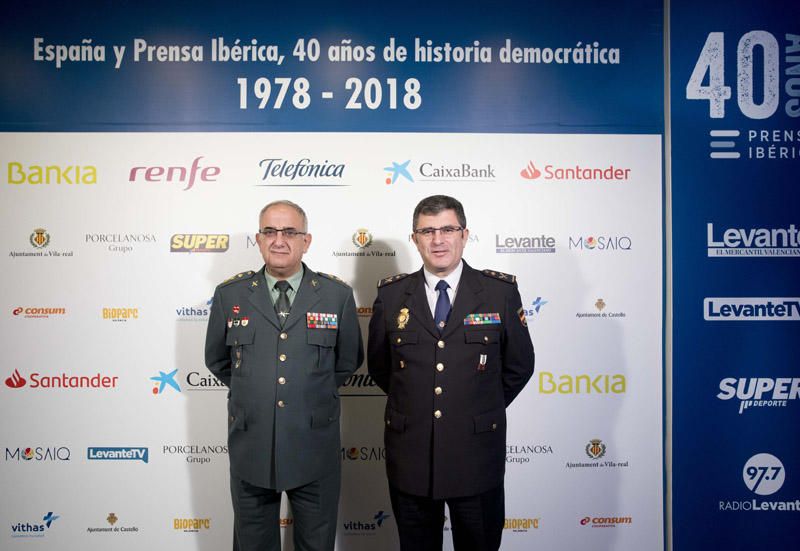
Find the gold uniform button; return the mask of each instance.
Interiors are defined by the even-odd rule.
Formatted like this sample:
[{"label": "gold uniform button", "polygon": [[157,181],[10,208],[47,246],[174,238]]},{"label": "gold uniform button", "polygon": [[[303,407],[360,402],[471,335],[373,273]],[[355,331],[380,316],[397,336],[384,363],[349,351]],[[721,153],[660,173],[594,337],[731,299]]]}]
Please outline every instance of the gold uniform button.
[{"label": "gold uniform button", "polygon": [[387,419],[386,421],[386,425],[389,426],[391,425],[391,421]]},{"label": "gold uniform button", "polygon": [[488,336],[484,336],[484,342],[488,342],[489,339]]},{"label": "gold uniform button", "polygon": [[442,363],[437,363],[436,368],[437,371],[442,372],[444,369],[444,364]]},{"label": "gold uniform button", "polygon": [[437,343],[438,348],[442,349],[446,346],[445,345],[444,341],[440,340]]},{"label": "gold uniform button", "polygon": [[280,354],[279,359],[281,362],[285,362],[287,358],[286,354]]},{"label": "gold uniform button", "polygon": [[278,378],[278,382],[280,385],[284,385],[286,383],[286,379],[282,376]]},{"label": "gold uniform button", "polygon": [[396,340],[396,343],[399,344],[402,342],[402,338],[398,337]]},{"label": "gold uniform button", "polygon": [[400,360],[399,365],[400,369],[404,369],[405,367],[405,362],[402,360]]},{"label": "gold uniform button", "polygon": [[442,414],[440,410],[436,410],[434,413],[434,417],[437,419],[441,418],[442,416]]},{"label": "gold uniform button", "polygon": [[286,407],[284,401],[280,400],[277,402],[277,406],[280,408]]},{"label": "gold uniform button", "polygon": [[435,386],[434,393],[437,395],[441,395],[443,391],[442,392],[442,388],[437,386],[436,388]]},{"label": "gold uniform button", "polygon": [[286,340],[288,338],[288,334],[284,332],[280,334],[280,339],[282,340]]},{"label": "gold uniform button", "polygon": [[497,429],[497,425],[496,423],[492,423],[491,428],[492,431],[495,431]]}]

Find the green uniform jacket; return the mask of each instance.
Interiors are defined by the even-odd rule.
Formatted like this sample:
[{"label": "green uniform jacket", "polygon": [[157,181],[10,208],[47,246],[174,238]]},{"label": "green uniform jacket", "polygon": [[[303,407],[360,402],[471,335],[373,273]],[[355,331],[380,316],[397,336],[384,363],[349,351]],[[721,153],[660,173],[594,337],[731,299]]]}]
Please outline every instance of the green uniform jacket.
[{"label": "green uniform jacket", "polygon": [[337,389],[363,362],[363,348],[352,289],[331,276],[315,273],[304,265],[304,274],[283,330],[270,298],[263,270],[240,274],[218,286],[213,298],[205,345],[205,360],[207,368],[230,389],[228,403],[228,445],[231,474],[258,487],[283,490],[305,485],[339,468],[340,442],[340,400]]}]

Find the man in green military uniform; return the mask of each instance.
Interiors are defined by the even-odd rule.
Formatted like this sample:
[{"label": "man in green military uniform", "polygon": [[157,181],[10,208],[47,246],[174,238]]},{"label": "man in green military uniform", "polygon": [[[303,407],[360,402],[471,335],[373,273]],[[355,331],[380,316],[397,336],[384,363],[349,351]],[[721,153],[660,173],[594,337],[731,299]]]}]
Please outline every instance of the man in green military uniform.
[{"label": "man in green military uniform", "polygon": [[207,368],[229,388],[228,413],[231,490],[234,512],[234,550],[280,550],[279,516],[282,491],[288,495],[294,518],[294,544],[297,551],[318,551],[334,549],[340,480],[339,387],[363,362],[363,348],[352,289],[333,276],[313,272],[301,260],[311,243],[305,212],[291,201],[275,201],[262,208],[256,239],[266,266],[260,270],[241,273],[220,284],[215,291],[206,338],[205,357]]}]

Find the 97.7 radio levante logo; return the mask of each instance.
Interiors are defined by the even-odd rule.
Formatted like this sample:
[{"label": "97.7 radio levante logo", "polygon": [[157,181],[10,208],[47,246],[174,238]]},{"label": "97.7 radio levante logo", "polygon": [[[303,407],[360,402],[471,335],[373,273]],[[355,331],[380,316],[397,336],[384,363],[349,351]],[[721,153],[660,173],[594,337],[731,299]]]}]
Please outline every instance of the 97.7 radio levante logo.
[{"label": "97.7 radio levante logo", "polygon": [[[770,496],[780,491],[786,479],[786,471],[784,465],[778,457],[768,453],[758,453],[749,458],[742,469],[743,482],[750,491],[759,496]],[[719,501],[719,511],[800,512],[800,499],[782,501],[753,499],[746,501]]]},{"label": "97.7 radio levante logo", "polygon": [[[769,125],[759,128],[741,129],[729,124],[720,124],[709,131],[710,158],[715,159],[738,159],[744,156],[749,159],[772,160],[786,159],[800,160],[800,133],[797,129],[797,119],[800,115],[800,34],[786,34],[778,37],[765,30],[754,30],[741,35],[736,46],[736,100],[740,113],[746,118],[757,121],[769,119]],[[708,100],[710,119],[724,119],[726,115],[726,101],[732,99],[732,87],[725,83],[725,32],[710,32],[707,37],[686,86],[686,100]]]}]

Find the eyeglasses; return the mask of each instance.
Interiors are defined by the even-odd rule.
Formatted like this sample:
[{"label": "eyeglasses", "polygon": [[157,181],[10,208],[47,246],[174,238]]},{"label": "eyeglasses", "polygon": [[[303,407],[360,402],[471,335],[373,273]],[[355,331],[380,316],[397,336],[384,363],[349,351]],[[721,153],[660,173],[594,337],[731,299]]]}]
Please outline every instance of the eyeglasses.
[{"label": "eyeglasses", "polygon": [[428,227],[416,229],[412,232],[423,238],[430,239],[434,237],[436,231],[439,231],[443,236],[448,238],[453,237],[459,232],[463,232],[464,228],[457,226],[445,226],[438,228]]},{"label": "eyeglasses", "polygon": [[285,239],[290,239],[307,234],[307,232],[303,232],[298,230],[294,228],[280,228],[266,227],[259,230],[259,233],[263,235],[269,239],[273,239],[277,237],[278,233],[282,233]]}]

